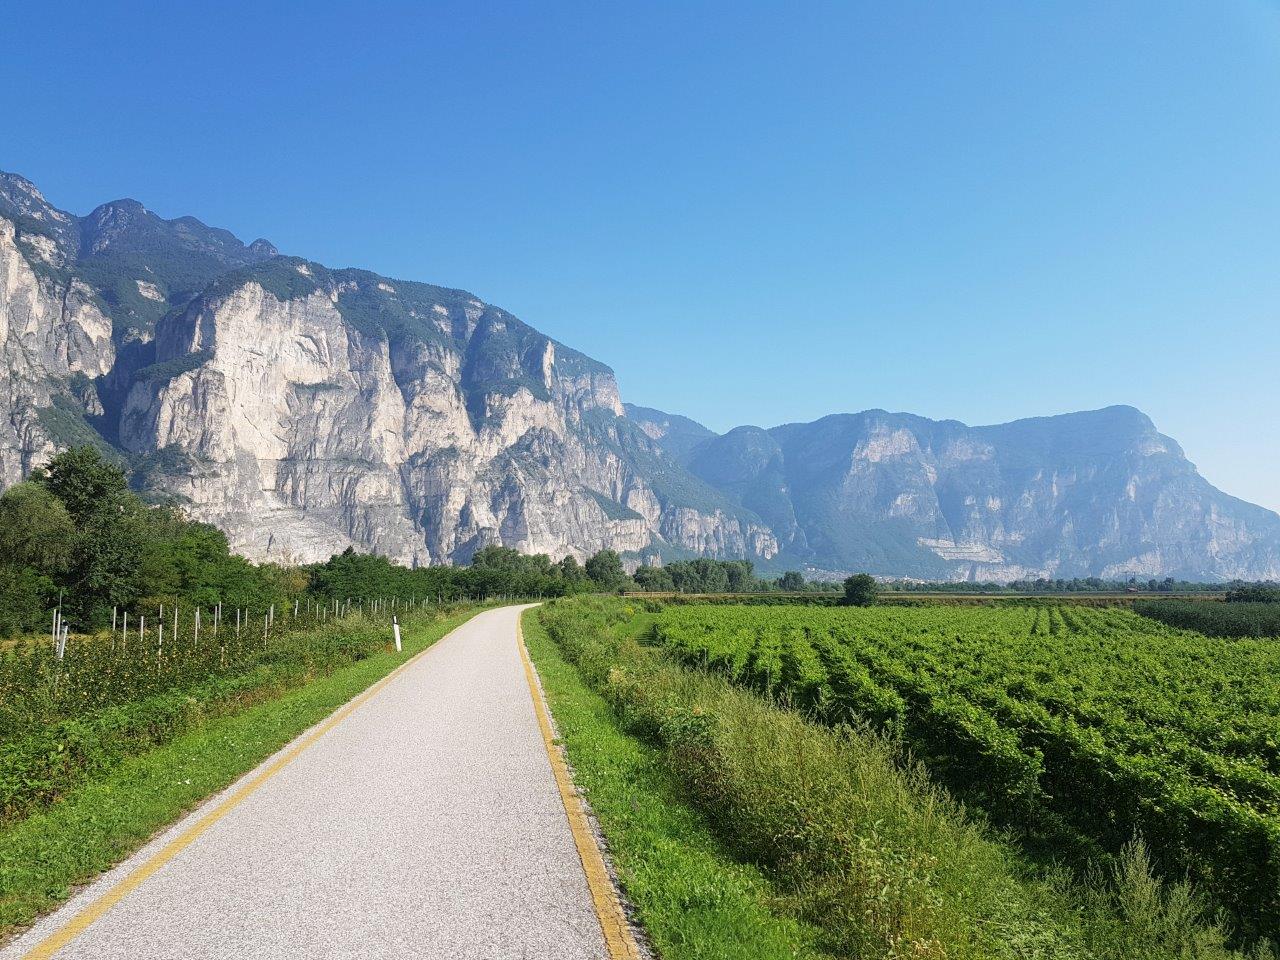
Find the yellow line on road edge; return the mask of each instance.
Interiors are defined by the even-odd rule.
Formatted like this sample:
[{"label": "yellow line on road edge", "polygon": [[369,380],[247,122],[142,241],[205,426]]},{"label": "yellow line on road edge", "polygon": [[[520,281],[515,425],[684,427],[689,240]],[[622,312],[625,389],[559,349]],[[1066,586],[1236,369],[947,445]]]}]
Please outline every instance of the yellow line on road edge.
[{"label": "yellow line on road edge", "polygon": [[416,662],[437,647],[449,635],[446,634],[351,700],[283,753],[251,781],[228,796],[203,817],[182,832],[98,899],[82,910],[62,927],[48,936],[23,956],[22,960],[48,960],[83,933],[86,929],[288,765],[292,761]]},{"label": "yellow line on road edge", "polygon": [[532,664],[524,643],[521,615],[516,618],[517,641],[540,729],[577,849],[611,960],[641,960],[642,955],[633,936],[580,799],[569,775],[567,765],[555,742],[552,726]]}]

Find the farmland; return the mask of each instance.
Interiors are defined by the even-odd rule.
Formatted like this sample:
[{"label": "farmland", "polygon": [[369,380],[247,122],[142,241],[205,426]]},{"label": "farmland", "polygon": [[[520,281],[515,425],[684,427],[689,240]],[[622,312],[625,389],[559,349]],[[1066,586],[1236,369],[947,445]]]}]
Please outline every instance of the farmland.
[{"label": "farmland", "polygon": [[1170,876],[1189,875],[1234,912],[1247,929],[1275,936],[1280,911],[1280,654],[1276,640],[1212,638],[1161,624],[1126,610],[1059,606],[941,607],[845,609],[681,606],[664,609],[655,619],[651,635],[686,663],[699,665],[832,723],[869,724],[900,738],[937,778],[1034,842],[1083,859],[1115,851],[1139,833]]},{"label": "farmland", "polygon": [[1135,604],[1134,611],[1169,625],[1221,637],[1280,637],[1280,601],[1209,603],[1170,599],[1166,600],[1142,600]]}]

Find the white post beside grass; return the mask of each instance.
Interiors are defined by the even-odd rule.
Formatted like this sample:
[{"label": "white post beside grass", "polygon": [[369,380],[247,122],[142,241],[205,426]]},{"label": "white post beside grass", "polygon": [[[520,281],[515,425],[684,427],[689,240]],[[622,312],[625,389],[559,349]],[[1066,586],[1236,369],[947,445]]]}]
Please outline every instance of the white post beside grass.
[{"label": "white post beside grass", "polygon": [[397,617],[393,614],[393,632],[396,650],[398,652],[402,652],[401,635],[400,628]]}]

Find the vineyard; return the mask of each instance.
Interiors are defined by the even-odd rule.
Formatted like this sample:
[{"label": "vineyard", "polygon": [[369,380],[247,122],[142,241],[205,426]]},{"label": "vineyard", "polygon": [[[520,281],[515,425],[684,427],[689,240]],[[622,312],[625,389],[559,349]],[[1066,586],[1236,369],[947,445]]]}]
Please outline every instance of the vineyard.
[{"label": "vineyard", "polygon": [[1212,636],[1225,637],[1267,637],[1280,638],[1280,602],[1203,602],[1161,599],[1140,601],[1133,606],[1136,612],[1171,626],[1195,631]]},{"label": "vineyard", "polygon": [[1280,646],[1274,640],[1210,638],[1163,625],[1125,610],[1043,606],[984,608],[949,607],[842,609],[684,606],[666,609],[657,618],[654,635],[688,662],[700,664],[832,722],[866,722],[900,736],[940,779],[986,806],[1000,822],[1043,836],[1072,837],[1084,849],[1116,850],[1139,832],[1172,875],[1191,875],[1232,909],[1249,930],[1274,937],[1280,928]]}]

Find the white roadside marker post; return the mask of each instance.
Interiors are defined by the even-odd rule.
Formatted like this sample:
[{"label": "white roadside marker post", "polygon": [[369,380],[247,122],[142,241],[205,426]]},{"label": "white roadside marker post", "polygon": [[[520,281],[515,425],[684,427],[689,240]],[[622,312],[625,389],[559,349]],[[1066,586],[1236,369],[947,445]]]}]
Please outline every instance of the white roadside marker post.
[{"label": "white roadside marker post", "polygon": [[402,652],[401,634],[397,616],[393,615],[393,631],[396,650],[398,652]]},{"label": "white roadside marker post", "polygon": [[55,611],[54,634],[54,647],[56,659],[60,661],[64,659],[65,650],[69,625],[66,623],[59,610]]}]

